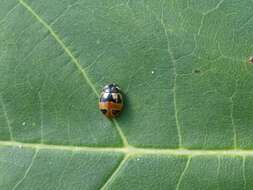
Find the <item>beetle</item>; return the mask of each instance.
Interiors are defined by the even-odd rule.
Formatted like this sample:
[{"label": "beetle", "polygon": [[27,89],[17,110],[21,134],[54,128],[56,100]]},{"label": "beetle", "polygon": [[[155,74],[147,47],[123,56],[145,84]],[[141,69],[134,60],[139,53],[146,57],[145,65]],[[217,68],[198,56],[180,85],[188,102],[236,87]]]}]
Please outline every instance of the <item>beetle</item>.
[{"label": "beetle", "polygon": [[100,96],[99,103],[99,108],[102,113],[109,118],[114,118],[118,116],[121,112],[123,108],[123,97],[120,89],[118,85],[114,83],[110,84],[109,84],[103,87],[102,92]]}]

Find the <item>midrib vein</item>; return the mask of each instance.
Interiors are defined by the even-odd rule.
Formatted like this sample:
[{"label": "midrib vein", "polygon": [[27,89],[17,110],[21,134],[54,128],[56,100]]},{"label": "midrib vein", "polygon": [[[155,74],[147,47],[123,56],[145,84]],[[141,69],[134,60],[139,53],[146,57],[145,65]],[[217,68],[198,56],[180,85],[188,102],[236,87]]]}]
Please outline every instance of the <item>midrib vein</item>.
[{"label": "midrib vein", "polygon": [[253,156],[253,150],[232,149],[222,150],[210,150],[198,149],[200,150],[192,149],[173,149],[147,148],[131,147],[133,146],[123,147],[94,147],[82,146],[60,145],[39,144],[27,143],[23,143],[12,141],[0,141],[0,148],[3,147],[9,147],[9,146],[22,149],[23,148],[28,148],[37,150],[43,149],[50,150],[69,151],[84,152],[88,153],[89,152],[100,152],[107,153],[105,152],[111,153],[115,152],[116,153],[123,153],[129,155],[146,155],[150,154],[155,155],[161,155],[174,156],[172,155],[178,156],[182,155],[189,156],[213,156],[223,155],[226,156]]},{"label": "midrib vein", "polygon": [[[99,97],[99,94],[92,82],[88,76],[86,72],[82,67],[78,60],[77,60],[73,54],[70,50],[56,33],[47,22],[42,19],[32,8],[31,6],[30,6],[22,0],[18,0],[19,3],[30,13],[35,17],[37,21],[43,25],[49,32],[57,42],[62,48],[66,54],[70,57],[72,61],[80,72],[85,80],[97,97]],[[114,125],[121,139],[124,146],[128,146],[128,142],[126,137],[120,127],[116,119],[112,119]]]}]

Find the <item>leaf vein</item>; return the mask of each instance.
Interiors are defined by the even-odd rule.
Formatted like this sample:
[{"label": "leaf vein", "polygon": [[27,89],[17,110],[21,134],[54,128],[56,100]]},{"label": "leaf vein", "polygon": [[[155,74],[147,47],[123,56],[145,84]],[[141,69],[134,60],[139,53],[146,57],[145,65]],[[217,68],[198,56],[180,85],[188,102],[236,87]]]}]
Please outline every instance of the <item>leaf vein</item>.
[{"label": "leaf vein", "polygon": [[[221,156],[218,155],[217,158],[218,159],[217,164],[217,171],[216,169],[217,173],[217,179],[219,179],[220,172],[221,162]],[[219,190],[219,183],[217,183],[217,190]]]},{"label": "leaf vein", "polygon": [[19,4],[18,3],[12,8],[11,8],[3,18],[3,19],[0,20],[0,24],[4,22],[11,13],[17,8]]},{"label": "leaf vein", "polygon": [[[29,5],[22,0],[18,0],[23,7],[35,17],[37,21],[43,25],[50,33],[57,42],[62,48],[66,54],[70,57],[72,61],[80,72],[85,80],[97,97],[99,97],[99,94],[94,85],[88,76],[86,72],[82,67],[78,60],[75,57],[70,50],[64,43],[59,36],[51,27],[51,26],[46,23]],[[116,124],[115,126],[123,142],[124,146],[128,146],[127,138],[126,137],[120,127],[118,123],[115,119],[113,119],[113,123]]]},{"label": "leaf vein", "polygon": [[246,160],[245,156],[243,156],[242,167],[243,173],[243,177],[244,185],[243,183],[244,187],[244,190],[248,189],[246,188],[247,186],[247,182],[245,172],[245,164]]},{"label": "leaf vein", "polygon": [[0,95],[0,103],[4,114],[4,118],[5,118],[7,124],[10,137],[11,142],[12,141],[14,140],[12,130],[11,123],[9,119],[8,113],[3,99],[1,93]]},{"label": "leaf vein", "polygon": [[164,22],[163,13],[163,8],[162,11],[161,24],[164,30],[165,35],[167,40],[167,49],[173,65],[173,71],[174,75],[173,84],[173,100],[174,108],[175,118],[177,130],[179,142],[179,146],[181,149],[182,145],[182,140],[181,129],[178,118],[177,100],[176,96],[177,94],[176,90],[177,78],[176,64],[176,60],[174,56],[174,54],[171,49],[169,37],[168,32],[166,28],[166,26]]},{"label": "leaf vein", "polygon": [[176,190],[179,190],[179,188],[183,179],[183,177],[184,177],[186,172],[189,167],[190,161],[191,161],[191,157],[188,157],[188,159],[185,165],[185,167],[182,172],[178,181],[177,185],[176,186]]},{"label": "leaf vein", "polygon": [[33,165],[38,153],[38,149],[36,149],[34,155],[33,156],[30,164],[26,170],[24,175],[15,185],[12,189],[13,190],[15,190],[21,183],[22,185],[22,183],[28,175]]},{"label": "leaf vein", "polygon": [[205,12],[204,15],[207,15],[219,9],[222,4],[223,4],[225,0],[220,0],[216,5],[215,7]]},{"label": "leaf vein", "polygon": [[99,147],[77,146],[66,145],[40,144],[24,143],[12,141],[0,141],[0,148],[3,147],[25,148],[36,149],[43,149],[63,151],[89,152],[113,153],[122,153],[130,155],[149,155],[147,154],[156,155],[161,155],[190,156],[218,156],[249,156],[253,157],[253,149],[241,150],[243,149],[188,149],[184,149],[180,148],[174,149],[166,148],[168,149],[152,148],[130,147]]},{"label": "leaf vein", "polygon": [[40,111],[40,122],[41,136],[41,144],[43,144],[44,140],[44,128],[43,130],[44,126],[44,111],[42,99],[41,93],[39,91],[38,95],[39,99]]},{"label": "leaf vein", "polygon": [[95,87],[89,78],[86,72],[82,67],[79,62],[74,56],[70,50],[64,43],[59,36],[42,18],[26,3],[22,0],[19,0],[19,1],[24,7],[29,12],[37,19],[37,21],[41,23],[50,33],[62,48],[65,52],[71,59],[74,64],[75,64],[77,68],[81,73],[83,77],[84,77],[88,84],[96,95],[98,98],[99,96],[99,95]]},{"label": "leaf vein", "polygon": [[231,102],[231,109],[230,114],[231,122],[233,129],[234,136],[233,137],[234,146],[235,150],[237,146],[237,136],[236,129],[234,121],[234,115],[233,117],[234,112],[233,114],[234,110],[234,104],[233,97],[230,98]]},{"label": "leaf vein", "polygon": [[108,178],[104,184],[100,189],[100,190],[104,190],[108,189],[108,186],[114,181],[117,176],[117,175],[121,170],[121,169],[125,164],[128,159],[128,155],[125,155],[125,156],[121,161],[118,166],[112,173],[110,177]]}]

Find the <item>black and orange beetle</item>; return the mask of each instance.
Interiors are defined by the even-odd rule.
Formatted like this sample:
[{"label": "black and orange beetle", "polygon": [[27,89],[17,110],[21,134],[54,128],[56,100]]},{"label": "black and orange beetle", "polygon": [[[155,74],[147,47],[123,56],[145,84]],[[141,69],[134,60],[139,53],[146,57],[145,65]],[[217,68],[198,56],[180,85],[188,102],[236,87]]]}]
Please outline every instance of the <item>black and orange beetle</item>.
[{"label": "black and orange beetle", "polygon": [[113,118],[118,116],[122,110],[123,108],[123,99],[121,91],[118,85],[113,83],[113,84],[106,85],[103,89],[101,94],[99,104],[99,108],[103,114],[107,116],[109,118]]}]

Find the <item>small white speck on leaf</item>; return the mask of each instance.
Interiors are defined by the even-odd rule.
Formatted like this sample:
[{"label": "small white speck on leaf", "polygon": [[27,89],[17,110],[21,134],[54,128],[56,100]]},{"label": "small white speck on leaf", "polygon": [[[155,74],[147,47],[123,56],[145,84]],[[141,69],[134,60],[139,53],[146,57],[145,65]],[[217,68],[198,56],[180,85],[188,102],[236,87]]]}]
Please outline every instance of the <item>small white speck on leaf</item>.
[{"label": "small white speck on leaf", "polygon": [[19,146],[17,147],[21,149],[22,147],[22,145],[17,145]]},{"label": "small white speck on leaf", "polygon": [[253,57],[252,55],[249,59],[249,63],[252,64],[253,64]]},{"label": "small white speck on leaf", "polygon": [[138,161],[140,161],[140,158],[135,159]]},{"label": "small white speck on leaf", "polygon": [[154,74],[154,71],[152,69],[151,74]]},{"label": "small white speck on leaf", "polygon": [[26,124],[26,122],[23,122],[22,125],[25,126]]}]

